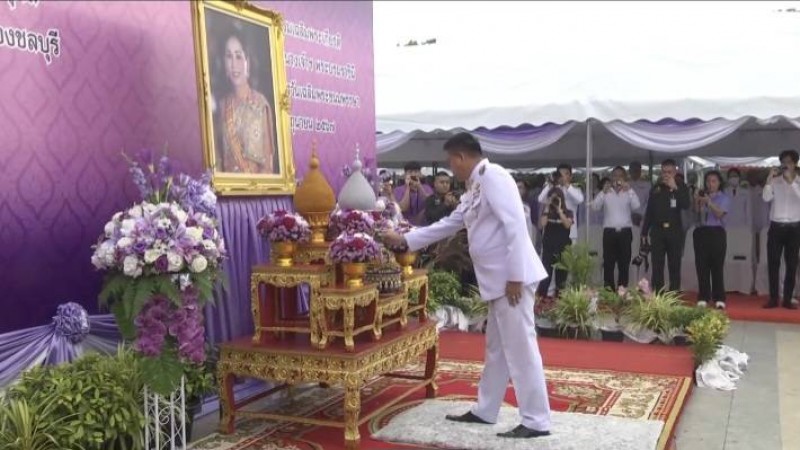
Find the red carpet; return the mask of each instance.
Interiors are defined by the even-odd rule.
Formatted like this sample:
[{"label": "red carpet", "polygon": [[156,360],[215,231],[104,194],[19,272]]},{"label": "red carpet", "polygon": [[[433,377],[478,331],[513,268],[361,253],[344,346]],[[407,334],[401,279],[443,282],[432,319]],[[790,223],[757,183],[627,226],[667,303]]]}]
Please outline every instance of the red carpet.
[{"label": "red carpet", "polygon": [[[796,324],[800,324],[800,310],[789,310],[784,308],[764,309],[761,307],[767,302],[767,298],[762,296],[754,296],[731,293],[727,295],[727,315],[733,320],[765,322]],[[693,300],[697,297],[695,293],[689,293],[685,296]]]},{"label": "red carpet", "polygon": [[[563,367],[585,369],[610,370],[614,371],[692,377],[693,373],[693,360],[691,352],[687,347],[592,341],[581,341],[551,338],[539,338],[539,344],[545,366],[550,367]],[[440,344],[440,354],[443,359],[460,360],[472,360],[481,359],[484,351],[484,335],[476,333],[466,333],[446,331],[441,333]]]},{"label": "red carpet", "polygon": [[[684,347],[567,340],[543,338],[539,340],[546,368],[550,401],[553,410],[593,414],[611,414],[638,419],[651,419],[665,421],[665,427],[658,446],[659,450],[671,448],[671,441],[679,415],[691,390],[692,358],[690,351]],[[211,435],[191,447],[198,450],[254,450],[258,449],[329,450],[343,450],[342,429],[299,424],[267,422],[253,419],[238,419],[235,435]],[[475,398],[484,349],[484,335],[475,333],[442,332],[440,339],[440,363],[437,375],[438,397],[458,399]],[[313,389],[278,407],[282,412],[327,419],[342,417],[341,389]],[[371,433],[385,425],[394,415],[414,406],[424,399],[421,391],[360,426],[361,449],[421,448],[378,441],[370,438]],[[379,409],[386,399],[396,397],[408,387],[404,380],[381,378],[372,382],[362,390],[362,414]],[[509,387],[505,401],[516,404],[513,392]]]}]

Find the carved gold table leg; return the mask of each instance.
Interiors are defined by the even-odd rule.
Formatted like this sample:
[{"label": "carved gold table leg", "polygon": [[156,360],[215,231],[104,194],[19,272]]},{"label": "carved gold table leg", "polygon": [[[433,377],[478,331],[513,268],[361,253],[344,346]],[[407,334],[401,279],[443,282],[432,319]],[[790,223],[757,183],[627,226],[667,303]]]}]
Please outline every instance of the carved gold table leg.
[{"label": "carved gold table leg", "polygon": [[222,416],[220,424],[220,432],[224,434],[232,434],[235,430],[235,404],[233,386],[234,388],[235,374],[223,373],[221,377],[220,394],[220,405],[222,412]]},{"label": "carved gold table leg", "polygon": [[344,327],[343,331],[346,351],[350,352],[355,350],[353,330],[354,332],[355,308],[354,302],[350,301],[343,309],[344,318],[343,316]]},{"label": "carved gold table leg", "polygon": [[426,398],[435,398],[437,394],[438,388],[436,381],[438,354],[438,343],[434,343],[432,347],[428,349],[427,354],[425,372],[425,378],[430,382],[426,387]]},{"label": "carved gold table leg", "polygon": [[345,447],[348,449],[359,449],[360,437],[358,427],[361,405],[360,392],[360,385],[357,383],[348,382],[345,390],[344,407],[345,431]]}]

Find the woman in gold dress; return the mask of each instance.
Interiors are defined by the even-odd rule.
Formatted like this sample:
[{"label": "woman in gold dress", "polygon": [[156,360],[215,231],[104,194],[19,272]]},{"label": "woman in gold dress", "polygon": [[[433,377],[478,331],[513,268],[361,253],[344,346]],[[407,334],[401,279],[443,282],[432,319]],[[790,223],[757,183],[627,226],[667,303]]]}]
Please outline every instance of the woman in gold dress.
[{"label": "woman in gold dress", "polygon": [[232,88],[221,104],[221,120],[223,153],[222,158],[222,171],[229,172],[268,174],[275,173],[274,161],[275,147],[274,115],[271,107],[265,96],[250,86],[251,64],[250,56],[245,50],[242,39],[234,34],[229,37],[225,43],[224,62],[226,74]]}]

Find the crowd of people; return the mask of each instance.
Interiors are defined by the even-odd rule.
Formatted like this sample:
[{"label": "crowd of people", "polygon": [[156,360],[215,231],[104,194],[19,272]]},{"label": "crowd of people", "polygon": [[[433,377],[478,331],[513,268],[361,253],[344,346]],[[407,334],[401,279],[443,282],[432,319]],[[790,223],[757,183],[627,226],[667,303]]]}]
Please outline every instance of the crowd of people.
[{"label": "crowd of people", "polygon": [[[549,176],[540,175],[516,179],[528,221],[528,234],[539,252],[545,269],[554,279],[539,284],[537,297],[556,296],[566,283],[567,273],[554,267],[563,250],[578,241],[579,228],[585,225],[584,214],[590,214],[590,225],[602,227],[602,265],[604,286],[611,289],[629,285],[631,266],[638,267],[644,262],[651,264],[651,285],[657,290],[681,291],[681,264],[684,257],[687,233],[691,230],[698,287],[698,306],[725,309],[726,303],[725,268],[728,235],[726,228],[751,229],[757,242],[761,228],[767,228],[766,256],[769,285],[769,300],[763,307],[797,309],[797,300],[793,300],[800,248],[800,180],[797,175],[798,154],[794,149],[780,153],[781,168],[773,168],[765,179],[754,171],[748,172],[748,183],[744,183],[741,170],[730,168],[725,175],[714,169],[704,173],[700,181],[680,173],[675,160],[662,160],[657,178],[653,184],[644,176],[641,163],[633,161],[627,167],[615,166],[605,178],[593,172],[590,192],[574,183],[572,166],[563,163]],[[381,195],[396,203],[407,220],[417,226],[432,225],[456,210],[462,193],[448,173],[441,170],[431,177],[424,177],[419,163],[409,162],[396,186],[389,172],[381,172]],[[779,280],[782,259],[785,271],[784,280]]]}]

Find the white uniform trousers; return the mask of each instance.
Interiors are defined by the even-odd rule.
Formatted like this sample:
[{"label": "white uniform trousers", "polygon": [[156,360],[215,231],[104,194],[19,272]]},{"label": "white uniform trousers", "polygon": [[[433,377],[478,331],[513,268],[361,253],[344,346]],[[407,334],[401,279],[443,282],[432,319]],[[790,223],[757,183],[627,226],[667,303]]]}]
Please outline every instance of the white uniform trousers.
[{"label": "white uniform trousers", "polygon": [[505,297],[490,301],[486,333],[486,343],[485,364],[479,384],[477,404],[472,408],[472,413],[487,422],[496,423],[498,415],[504,399],[509,379],[512,381],[523,426],[527,428],[542,431],[550,431],[550,409],[542,360],[536,337],[534,318],[534,298],[536,283],[523,288],[521,299],[515,307],[511,306]]}]

